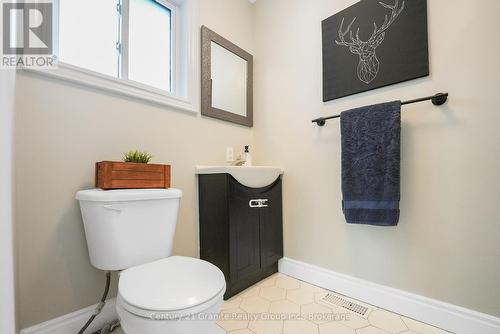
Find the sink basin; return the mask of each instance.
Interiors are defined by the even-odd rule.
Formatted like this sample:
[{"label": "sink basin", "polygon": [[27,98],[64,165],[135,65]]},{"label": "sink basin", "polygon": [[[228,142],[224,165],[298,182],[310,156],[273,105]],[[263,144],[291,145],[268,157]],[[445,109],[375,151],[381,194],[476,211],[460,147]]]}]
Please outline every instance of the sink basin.
[{"label": "sink basin", "polygon": [[196,166],[196,174],[219,174],[226,173],[232,176],[240,183],[245,186],[253,188],[259,188],[267,186],[273,183],[283,171],[281,168],[268,166],[248,166],[250,167],[242,166]]}]

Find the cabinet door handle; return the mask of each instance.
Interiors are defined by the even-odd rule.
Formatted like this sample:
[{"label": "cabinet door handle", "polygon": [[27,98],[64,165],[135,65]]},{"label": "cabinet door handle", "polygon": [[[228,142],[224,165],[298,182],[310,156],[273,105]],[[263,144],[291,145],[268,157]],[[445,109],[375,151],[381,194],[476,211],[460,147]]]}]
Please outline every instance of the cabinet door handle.
[{"label": "cabinet door handle", "polygon": [[261,204],[260,202],[261,201],[257,199],[253,199],[249,201],[249,206],[252,208],[259,208]]},{"label": "cabinet door handle", "polygon": [[257,208],[268,207],[268,203],[267,205],[268,199],[253,199],[249,201],[249,206],[252,208]]}]

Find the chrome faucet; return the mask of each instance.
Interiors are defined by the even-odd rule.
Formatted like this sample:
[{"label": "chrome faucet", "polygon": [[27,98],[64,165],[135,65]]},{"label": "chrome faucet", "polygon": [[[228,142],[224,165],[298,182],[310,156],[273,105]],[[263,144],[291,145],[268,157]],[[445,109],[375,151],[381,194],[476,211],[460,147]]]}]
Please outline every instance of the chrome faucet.
[{"label": "chrome faucet", "polygon": [[251,158],[249,154],[249,147],[247,144],[245,147],[244,153],[239,155],[237,159],[234,161],[233,161],[231,165],[234,166],[246,166],[247,164],[247,162],[251,162]]},{"label": "chrome faucet", "polygon": [[241,154],[235,161],[233,161],[231,165],[234,166],[243,166],[245,164],[246,160],[242,158]]}]

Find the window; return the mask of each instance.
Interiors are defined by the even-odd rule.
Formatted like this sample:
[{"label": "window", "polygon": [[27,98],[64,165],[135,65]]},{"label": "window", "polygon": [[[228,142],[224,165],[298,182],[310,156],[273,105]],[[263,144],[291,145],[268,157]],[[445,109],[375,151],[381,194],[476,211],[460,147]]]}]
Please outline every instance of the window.
[{"label": "window", "polygon": [[143,88],[151,88],[174,94],[174,89],[176,48],[173,42],[176,40],[175,19],[178,7],[174,4],[166,0],[61,0],[59,18],[59,60],[64,63],[118,79]]},{"label": "window", "polygon": [[95,89],[189,112],[199,112],[200,62],[199,0],[58,0],[54,9],[54,25],[60,29],[54,29],[54,41],[59,58],[58,67],[50,69],[25,69],[44,75],[90,87]]},{"label": "window", "polygon": [[167,91],[171,91],[172,71],[172,46],[172,10],[160,3],[150,0],[130,0],[129,17],[129,34],[128,47],[129,51],[128,70],[128,79],[146,84]]},{"label": "window", "polygon": [[74,1],[62,0],[59,4],[60,11],[59,20],[59,57],[60,61],[100,73],[116,77],[118,76],[118,68],[119,56],[116,49],[117,38],[119,37],[119,30],[118,19],[115,0],[96,0]]}]

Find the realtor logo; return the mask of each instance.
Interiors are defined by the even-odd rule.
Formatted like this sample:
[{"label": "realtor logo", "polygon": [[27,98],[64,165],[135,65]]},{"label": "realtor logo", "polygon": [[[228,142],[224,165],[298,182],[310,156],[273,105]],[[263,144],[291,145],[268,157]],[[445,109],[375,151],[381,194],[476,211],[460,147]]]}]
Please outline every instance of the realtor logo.
[{"label": "realtor logo", "polygon": [[2,19],[3,23],[2,46],[2,53],[1,68],[13,68],[40,67],[45,68],[55,66],[54,47],[53,19],[54,13],[54,5],[53,1],[24,1],[4,0],[2,3]]}]

